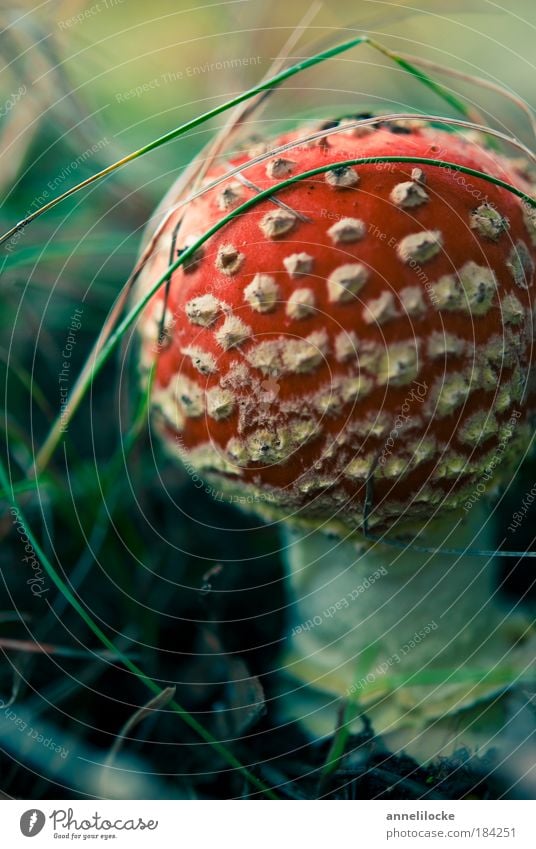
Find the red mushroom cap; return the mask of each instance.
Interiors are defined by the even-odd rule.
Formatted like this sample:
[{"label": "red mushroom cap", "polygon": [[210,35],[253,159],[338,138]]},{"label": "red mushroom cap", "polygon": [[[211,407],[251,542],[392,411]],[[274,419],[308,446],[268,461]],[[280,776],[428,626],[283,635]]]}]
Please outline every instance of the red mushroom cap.
[{"label": "red mushroom cap", "polygon": [[[169,265],[172,234],[181,219],[175,246],[183,250],[231,209],[291,175],[333,163],[331,170],[291,185],[230,221],[172,276],[161,343],[156,345],[164,302],[163,286],[141,315],[144,364],[158,358],[153,399],[166,443],[189,464],[225,491],[239,493],[258,513],[339,527],[361,527],[368,492],[370,524],[385,527],[402,518],[413,521],[462,504],[487,471],[519,459],[527,445],[527,383],[531,369],[533,332],[532,289],[536,258],[536,217],[528,204],[510,191],[448,167],[406,163],[373,163],[337,167],[337,162],[360,157],[397,156],[422,157],[451,162],[492,175],[531,193],[534,188],[515,162],[457,134],[423,126],[391,123],[372,129],[345,127],[320,142],[304,142],[234,175],[170,216],[141,275],[139,288],[152,286]],[[259,154],[258,148],[210,171],[210,181]],[[304,129],[274,139],[269,150],[306,136]]]}]

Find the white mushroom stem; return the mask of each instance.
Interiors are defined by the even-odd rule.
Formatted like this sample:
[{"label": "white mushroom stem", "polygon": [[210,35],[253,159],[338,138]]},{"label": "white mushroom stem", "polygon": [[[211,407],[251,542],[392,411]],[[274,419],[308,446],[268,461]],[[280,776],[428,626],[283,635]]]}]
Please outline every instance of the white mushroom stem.
[{"label": "white mushroom stem", "polygon": [[[526,642],[513,646],[526,625],[521,618],[509,616],[497,591],[495,558],[463,554],[432,554],[419,552],[410,546],[398,549],[381,543],[367,543],[332,538],[318,532],[286,531],[285,538],[291,588],[287,652],[284,658],[286,693],[282,699],[288,718],[298,719],[314,738],[333,733],[344,700],[355,717],[352,731],[362,729],[361,711],[367,715],[375,732],[394,750],[402,749],[423,760],[464,747],[480,752],[497,743],[496,733],[504,720],[504,699],[498,698],[509,684],[527,680],[534,651]],[[490,523],[483,507],[476,506],[469,519],[449,536],[457,517],[435,532],[432,545],[494,550]],[[425,545],[424,534],[417,542]]]}]

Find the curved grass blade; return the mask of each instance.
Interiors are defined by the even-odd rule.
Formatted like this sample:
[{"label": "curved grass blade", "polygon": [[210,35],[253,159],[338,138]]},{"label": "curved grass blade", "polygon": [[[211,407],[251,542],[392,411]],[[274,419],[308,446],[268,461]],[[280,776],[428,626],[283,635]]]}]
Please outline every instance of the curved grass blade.
[{"label": "curved grass blade", "polygon": [[341,710],[337,727],[334,734],[333,739],[324,763],[321,770],[319,788],[321,793],[329,776],[336,772],[342,762],[351,734],[351,729],[352,725],[355,721],[363,712],[359,706],[355,701],[347,701],[343,705]]},{"label": "curved grass blade", "polygon": [[534,112],[530,107],[520,96],[516,95],[500,84],[487,80],[476,75],[468,74],[458,70],[430,60],[408,54],[399,54],[402,58],[410,59],[415,64],[460,80],[488,90],[505,98],[515,105],[518,109],[524,113],[530,123],[533,134],[536,138],[536,118]]},{"label": "curved grass blade", "polygon": [[287,80],[305,70],[363,44],[368,44],[414,76],[456,110],[466,117],[470,117],[470,113],[464,103],[452,94],[446,87],[432,79],[409,62],[386,48],[365,34],[341,43],[297,63],[242,93],[236,97],[193,119],[113,163],[50,201],[27,216],[0,237],[0,246],[23,229],[33,220],[75,193],[112,173],[119,168],[156,149],[233,107],[237,106],[263,92],[271,90]]},{"label": "curved grass blade", "polygon": [[113,743],[103,764],[103,782],[107,779],[106,771],[112,767],[117,756],[121,750],[125,741],[134,729],[148,717],[154,716],[154,714],[166,707],[175,696],[176,686],[164,688],[159,694],[153,697],[144,705],[136,710],[123,725]]},{"label": "curved grass blade", "polygon": [[[151,298],[179,267],[195,253],[208,239],[236,217],[246,212],[261,201],[298,182],[325,173],[333,168],[334,162],[293,176],[260,192],[236,208],[217,222],[190,246],[183,251],[177,259],[155,283],[152,287],[121,321],[93,358],[93,367],[84,372],[84,381],[76,387],[76,394],[72,394],[61,421],[58,419],[37,455],[34,464],[34,473],[38,473],[45,467],[57,445],[61,434],[62,423],[68,422],[76,410],[92,382],[109,358],[125,333],[133,324]],[[536,210],[536,199],[531,197],[521,190],[505,181],[480,171],[451,162],[424,157],[398,156],[379,156],[355,158],[337,162],[338,167],[369,164],[390,163],[426,164],[445,169],[449,169],[484,180],[492,184],[505,189],[520,197],[527,204]]]},{"label": "curved grass blade", "polygon": [[[38,558],[51,581],[67,600],[71,606],[106,649],[118,657],[126,668],[157,697],[165,690],[154,681],[109,639],[77,599],[69,587],[62,579],[43,550],[33,532],[15,498],[10,495],[9,500],[15,517],[21,522]],[[192,715],[173,698],[169,703],[174,712],[206,743],[211,746],[230,767],[239,771],[250,784],[259,792],[272,799],[277,799],[276,794],[246,768],[233,754],[228,748],[219,741]],[[0,460],[0,485],[5,491],[10,491],[9,479],[1,459]]]},{"label": "curved grass blade", "polygon": [[392,675],[378,682],[374,681],[364,685],[360,693],[361,699],[364,695],[370,697],[384,693],[386,689],[392,691],[411,686],[419,686],[438,687],[442,685],[461,684],[473,684],[475,687],[484,683],[498,688],[507,687],[514,681],[523,681],[530,682],[534,676],[529,663],[522,672],[526,673],[526,677],[510,667],[476,668],[467,667],[454,669],[449,668],[439,669],[422,669],[410,674]]},{"label": "curved grass blade", "polygon": [[359,36],[320,53],[301,61],[279,73],[273,77],[247,90],[236,97],[210,110],[161,136],[157,139],[129,154],[66,191],[57,198],[53,199],[20,221],[0,238],[0,245],[8,240],[40,215],[52,208],[65,199],[84,188],[105,177],[127,164],[173,140],[233,107],[238,105],[260,93],[273,88],[295,75],[328,59],[345,52],[361,44],[369,41],[368,36]]},{"label": "curved grass blade", "polygon": [[417,553],[453,556],[462,555],[482,557],[498,557],[496,556],[511,558],[536,558],[536,551],[527,550],[507,550],[502,548],[506,541],[506,537],[499,541],[496,549],[490,550],[470,548],[471,547],[461,549],[455,548],[439,547],[432,545],[422,545],[414,542],[408,539],[407,540],[394,538],[376,537],[368,532],[364,534],[366,539],[372,542],[379,542],[390,547],[404,550],[409,549]]},{"label": "curved grass blade", "polygon": [[20,494],[37,491],[38,487],[40,489],[48,488],[50,486],[43,481],[31,480],[25,480],[12,485],[9,490],[0,489],[0,500],[8,500],[11,493],[19,495]]},{"label": "curved grass blade", "polygon": [[[121,291],[81,372],[74,385],[63,415],[63,421],[68,422],[83,397],[85,382],[91,371],[91,364],[101,351],[118,319],[139,274],[150,253],[156,239],[171,214],[194,199],[209,191],[236,174],[275,155],[280,154],[302,143],[326,137],[341,130],[335,128],[322,130],[311,134],[306,138],[287,143],[258,156],[224,174],[179,202],[173,204],[162,224],[158,227],[156,232]],[[534,161],[536,157],[526,146],[498,131],[470,122],[444,118],[443,116],[426,115],[427,120],[437,123],[450,124],[486,133],[512,145],[517,148]],[[39,452],[38,458],[27,473],[34,476],[42,471],[48,462],[60,436],[61,430],[57,421],[47,440],[48,446],[46,453]],[[379,122],[401,120],[415,117],[415,113],[400,113],[380,116],[370,119],[355,121],[354,126],[372,126]]]},{"label": "curved grass blade", "polygon": [[[115,660],[120,659],[107,649],[95,651],[89,648],[84,650],[79,650],[66,646],[62,646],[28,640],[24,640],[8,638],[0,638],[0,651],[10,651],[34,654],[43,654],[70,659],[78,659],[87,660],[88,657],[95,656],[105,659]],[[136,658],[132,654],[130,658]]]},{"label": "curved grass blade", "polygon": [[117,233],[112,239],[103,236],[93,239],[87,239],[82,242],[62,241],[52,244],[44,251],[40,245],[19,250],[4,257],[2,272],[32,264],[43,263],[60,259],[69,258],[74,255],[74,250],[76,246],[76,257],[87,256],[107,255],[113,250],[117,256],[117,249],[118,241],[123,247],[127,239],[132,237],[132,233]]},{"label": "curved grass blade", "polygon": [[[195,191],[209,168],[223,148],[241,127],[244,122],[250,120],[263,104],[271,91],[263,91],[250,100],[238,105],[233,111],[223,126],[209,142],[199,151],[194,160],[182,173],[161,201],[151,217],[158,221],[160,212],[164,216],[150,237],[145,233],[140,256],[132,273],[136,273],[145,263],[168,220],[175,210],[177,201],[181,198],[187,187],[191,186]],[[285,59],[288,58],[289,52],[296,44],[301,34],[319,12],[322,5],[319,0],[311,5],[297,26],[293,31],[278,56],[271,65],[263,79],[265,81],[282,70]]]},{"label": "curved grass blade", "polygon": [[[98,555],[99,550],[104,541],[113,510],[119,496],[119,488],[117,484],[122,463],[126,463],[128,457],[145,427],[148,420],[150,395],[154,376],[155,366],[153,365],[150,370],[146,385],[129,429],[120,440],[120,446],[107,463],[100,489],[102,501],[93,526],[88,536],[82,529],[84,540],[84,549],[70,571],[70,583],[78,589],[84,581]],[[39,640],[44,639],[51,629],[55,621],[61,618],[68,604],[64,596],[60,596],[51,608],[48,615],[39,626],[37,633]],[[69,484],[69,490],[73,498],[72,490]]]},{"label": "curved grass blade", "polygon": [[401,54],[395,53],[372,39],[369,39],[370,45],[397,64],[447,103],[456,111],[470,119],[473,113],[466,105],[445,86],[430,77]]}]

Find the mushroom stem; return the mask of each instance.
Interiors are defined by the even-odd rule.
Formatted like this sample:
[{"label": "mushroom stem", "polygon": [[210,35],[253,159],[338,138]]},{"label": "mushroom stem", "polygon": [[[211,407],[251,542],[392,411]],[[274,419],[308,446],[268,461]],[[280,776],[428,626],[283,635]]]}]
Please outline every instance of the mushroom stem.
[{"label": "mushroom stem", "polygon": [[[286,552],[292,590],[287,648],[284,663],[287,691],[283,701],[288,718],[298,719],[314,738],[333,733],[342,700],[355,705],[353,731],[361,730],[360,714],[366,713],[374,730],[393,751],[403,750],[423,761],[464,748],[481,753],[497,743],[497,733],[504,721],[506,687],[526,679],[533,651],[520,638],[527,626],[522,616],[510,616],[497,591],[495,558],[463,554],[433,554],[417,552],[411,545],[399,550],[384,544],[338,539],[314,532],[285,530]],[[477,507],[455,537],[462,547],[494,549],[490,524],[482,507]]]}]

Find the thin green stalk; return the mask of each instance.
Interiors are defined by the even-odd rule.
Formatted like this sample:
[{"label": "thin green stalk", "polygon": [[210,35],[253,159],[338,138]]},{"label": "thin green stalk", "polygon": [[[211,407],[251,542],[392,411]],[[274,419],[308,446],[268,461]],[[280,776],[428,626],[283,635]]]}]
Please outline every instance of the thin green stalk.
[{"label": "thin green stalk", "polygon": [[321,771],[320,784],[322,787],[328,777],[338,770],[343,758],[351,732],[351,727],[356,718],[362,713],[361,708],[357,705],[355,701],[350,701],[344,705],[340,722],[334,736],[324,764]]},{"label": "thin green stalk", "polygon": [[[154,681],[110,640],[77,599],[67,584],[63,581],[38,542],[15,498],[10,495],[8,499],[12,509],[14,518],[21,522],[37,557],[43,566],[49,578],[92,632],[107,649],[120,659],[124,667],[134,674],[151,692],[158,696],[163,692],[163,688]],[[172,700],[169,705],[181,718],[204,742],[208,744],[233,768],[241,772],[245,779],[260,792],[271,799],[277,799],[276,794],[246,768],[239,760],[184,708],[176,700]],[[0,484],[8,493],[10,489],[8,475],[0,458]]]},{"label": "thin green stalk", "polygon": [[31,264],[43,263],[59,259],[84,256],[109,255],[113,250],[114,256],[118,255],[117,246],[120,241],[126,254],[127,250],[125,243],[127,239],[133,237],[133,233],[129,232],[117,233],[112,239],[101,235],[95,238],[86,239],[82,242],[73,240],[69,241],[59,241],[46,248],[44,252],[40,245],[25,248],[4,257],[2,270],[5,271]]},{"label": "thin green stalk", "polygon": [[35,480],[23,481],[16,483],[7,491],[3,489],[0,489],[0,500],[9,500],[10,493],[19,495],[29,492],[35,491],[39,488],[47,488],[51,485],[41,480],[38,481],[34,479]]},{"label": "thin green stalk", "polygon": [[330,163],[293,176],[260,192],[220,219],[190,246],[181,252],[177,260],[170,265],[166,271],[122,320],[111,334],[96,356],[93,369],[89,372],[83,384],[76,387],[76,395],[72,396],[64,410],[62,418],[57,420],[36,457],[34,468],[38,474],[45,468],[58,443],[63,427],[68,423],[81,402],[93,380],[105,364],[124,335],[159,288],[170,278],[174,271],[193,255],[208,239],[232,220],[278,192],[303,180],[320,175],[336,167],[386,163],[400,163],[432,165],[439,168],[452,170],[481,179],[511,192],[536,209],[536,200],[509,183],[480,171],[455,163],[423,157],[399,156],[378,156],[357,158]]},{"label": "thin green stalk", "polygon": [[[423,669],[410,674],[391,675],[380,679],[362,687],[358,696],[362,700],[364,696],[371,696],[376,692],[383,693],[387,687],[390,692],[410,686],[416,686],[437,687],[441,685],[472,684],[476,687],[482,684],[493,685],[499,688],[511,686],[513,682],[522,680],[522,676],[515,670],[506,666],[495,668],[460,668],[455,670],[449,669]],[[531,671],[527,667],[527,683],[531,678]]]},{"label": "thin green stalk", "polygon": [[274,88],[293,76],[328,59],[345,52],[369,40],[367,36],[359,36],[299,62],[269,79],[247,90],[236,97],[212,109],[172,130],[153,141],[120,159],[50,201],[24,218],[0,238],[0,245],[9,239],[37,217],[75,193],[110,174],[121,167],[173,140],[233,107],[238,105],[262,92]]},{"label": "thin green stalk", "polygon": [[498,543],[498,547],[492,550],[480,549],[467,547],[463,549],[438,547],[434,545],[421,545],[408,538],[404,539],[388,538],[384,536],[380,537],[373,535],[366,528],[363,535],[368,541],[380,543],[393,548],[406,550],[409,546],[413,552],[437,555],[458,555],[463,554],[468,556],[493,557],[500,555],[500,557],[517,558],[536,558],[536,551],[524,550],[506,550],[502,547],[505,543],[507,538],[505,537]]},{"label": "thin green stalk", "polygon": [[[108,525],[119,491],[117,483],[122,464],[126,461],[148,421],[150,397],[155,370],[155,364],[153,364],[130,427],[120,440],[120,445],[107,464],[100,489],[102,503],[99,509],[92,529],[88,536],[82,531],[85,543],[82,553],[71,569],[70,576],[71,585],[78,587],[84,580],[98,554],[99,547],[103,543]],[[37,632],[39,641],[44,640],[56,619],[61,617],[67,604],[66,599],[62,596],[42,622]],[[14,492],[17,484],[13,486]]]},{"label": "thin green stalk", "polygon": [[75,649],[71,647],[26,640],[4,638],[0,638],[0,651],[4,652],[11,651],[33,654],[43,654],[48,656],[87,660],[93,657],[112,660],[121,660],[116,655],[111,653],[107,650]]},{"label": "thin green stalk", "polygon": [[433,80],[406,60],[381,45],[366,35],[362,35],[301,61],[240,94],[236,97],[212,109],[172,130],[124,157],[74,186],[28,215],[0,237],[0,245],[8,240],[39,216],[82,189],[105,177],[127,164],[192,130],[209,120],[263,92],[271,90],[287,80],[305,70],[363,44],[368,44],[398,64],[466,117],[470,114],[464,104],[443,85]]},{"label": "thin green stalk", "polygon": [[467,118],[470,118],[470,111],[461,100],[454,95],[443,85],[435,81],[424,72],[401,56],[391,51],[372,39],[368,39],[369,44],[397,64],[404,70],[408,72],[450,105],[454,110],[459,112]]},{"label": "thin green stalk", "polygon": [[423,67],[435,72],[443,73],[453,78],[487,90],[508,100],[525,115],[529,122],[534,136],[536,136],[536,124],[534,112],[523,99],[506,88],[490,80],[479,77],[473,74],[465,73],[461,71],[424,58],[401,54],[401,58],[409,60]]}]

